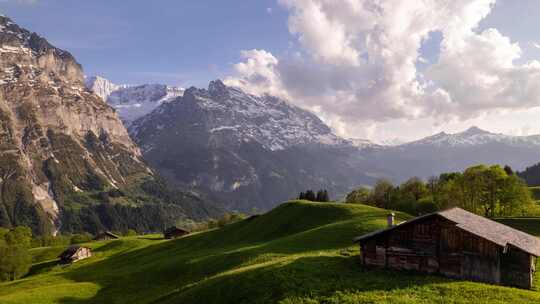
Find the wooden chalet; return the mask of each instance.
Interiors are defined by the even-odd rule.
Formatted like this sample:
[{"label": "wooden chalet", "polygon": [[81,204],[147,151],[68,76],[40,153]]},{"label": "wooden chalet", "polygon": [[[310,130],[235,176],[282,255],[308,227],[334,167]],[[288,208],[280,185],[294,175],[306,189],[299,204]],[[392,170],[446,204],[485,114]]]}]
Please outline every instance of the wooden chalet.
[{"label": "wooden chalet", "polygon": [[60,257],[60,263],[65,264],[69,264],[84,259],[91,257],[92,255],[90,248],[79,246],[72,246],[67,249],[58,256],[59,259]]},{"label": "wooden chalet", "polygon": [[358,237],[354,241],[361,245],[361,264],[368,266],[377,266],[400,270],[411,270],[434,274],[439,274],[449,277],[526,288],[532,288],[537,257],[540,256],[540,239],[518,230],[458,208],[446,210],[425,215],[394,226],[394,214],[388,215],[388,222],[390,227]]},{"label": "wooden chalet", "polygon": [[171,227],[165,230],[164,230],[163,234],[165,239],[173,239],[181,237],[186,235],[190,233],[190,232],[184,229],[176,227]]},{"label": "wooden chalet", "polygon": [[94,240],[98,241],[109,240],[117,239],[121,238],[117,235],[112,233],[112,232],[107,231],[106,232],[98,233],[94,239]]}]

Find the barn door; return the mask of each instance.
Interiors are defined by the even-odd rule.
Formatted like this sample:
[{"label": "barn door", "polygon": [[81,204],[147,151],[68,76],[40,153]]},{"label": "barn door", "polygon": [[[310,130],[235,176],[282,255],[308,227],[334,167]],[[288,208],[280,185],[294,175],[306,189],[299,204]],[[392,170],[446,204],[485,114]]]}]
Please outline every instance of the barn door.
[{"label": "barn door", "polygon": [[453,227],[446,227],[442,226],[440,231],[439,254],[439,272],[447,276],[454,277],[461,277],[461,255],[458,251],[460,236],[459,231]]}]

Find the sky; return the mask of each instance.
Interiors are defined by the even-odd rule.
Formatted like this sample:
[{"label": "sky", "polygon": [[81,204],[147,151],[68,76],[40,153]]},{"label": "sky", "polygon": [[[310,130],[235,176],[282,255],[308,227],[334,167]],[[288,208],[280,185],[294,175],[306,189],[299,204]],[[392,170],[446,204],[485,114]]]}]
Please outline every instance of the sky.
[{"label": "sky", "polygon": [[200,0],[118,1],[92,0],[0,0],[0,12],[10,17],[20,25],[45,37],[53,44],[71,52],[83,66],[87,75],[101,75],[116,83],[138,84],[163,83],[185,87],[193,86],[206,87],[210,80],[220,78],[230,85],[238,86],[253,94],[271,93],[317,114],[340,135],[350,138],[366,138],[379,143],[391,143],[415,140],[441,131],[456,133],[474,125],[493,132],[517,135],[540,134],[540,33],[540,0],[425,0],[405,1],[383,0],[236,0],[218,1]]}]

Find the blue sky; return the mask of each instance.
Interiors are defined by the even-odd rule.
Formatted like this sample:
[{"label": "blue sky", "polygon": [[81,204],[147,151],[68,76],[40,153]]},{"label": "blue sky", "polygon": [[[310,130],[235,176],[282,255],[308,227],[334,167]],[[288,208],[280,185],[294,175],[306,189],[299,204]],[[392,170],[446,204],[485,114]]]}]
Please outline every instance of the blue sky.
[{"label": "blue sky", "polygon": [[251,93],[272,93],[317,114],[341,136],[376,140],[412,140],[441,131],[457,132],[474,125],[496,132],[519,135],[540,134],[540,54],[540,0],[441,0],[410,1],[382,0],[158,0],[154,1],[142,0],[0,0],[0,10],[22,26],[43,36],[55,45],[71,52],[83,66],[87,75],[101,75],[117,83],[135,84],[150,83],[205,87],[211,79],[221,78]]},{"label": "blue sky", "polygon": [[289,45],[286,11],[279,7],[274,0],[260,0],[254,1],[236,0],[218,1],[208,0],[186,1],[171,0],[149,1],[138,0],[122,1],[99,0],[85,1],[64,0],[16,1],[0,1],[0,10],[25,28],[38,32],[58,47],[70,50],[83,66],[87,75],[100,74],[116,82],[135,84],[151,82],[185,85],[206,86],[208,81],[230,73],[231,65],[239,61],[240,49],[265,48],[277,54],[287,51]]}]

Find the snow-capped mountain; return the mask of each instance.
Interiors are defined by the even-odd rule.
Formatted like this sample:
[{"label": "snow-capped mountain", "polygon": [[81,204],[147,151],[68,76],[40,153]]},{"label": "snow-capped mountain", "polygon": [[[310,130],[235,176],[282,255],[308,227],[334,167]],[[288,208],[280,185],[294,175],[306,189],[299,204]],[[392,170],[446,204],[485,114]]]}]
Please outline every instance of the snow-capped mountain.
[{"label": "snow-capped mountain", "polygon": [[428,145],[445,147],[455,147],[476,146],[493,143],[498,143],[513,146],[536,146],[540,147],[540,135],[522,136],[513,136],[509,135],[492,133],[481,129],[477,127],[472,127],[460,133],[453,134],[449,134],[442,132],[426,138],[405,144],[404,146],[417,146]]},{"label": "snow-capped mountain", "polygon": [[[173,118],[155,126],[156,130],[144,129],[146,120],[151,120],[170,112],[172,108],[178,107],[177,102],[191,102],[195,106],[211,115],[212,119],[204,122],[212,137],[226,137],[238,143],[249,141],[256,141],[266,149],[273,151],[286,149],[294,146],[311,144],[334,145],[345,145],[349,143],[332,133],[331,129],[320,120],[316,115],[292,105],[283,100],[269,95],[257,96],[248,94],[237,88],[225,86],[219,79],[210,83],[208,89],[189,88],[185,93],[186,97],[171,104],[160,108],[140,121],[135,122],[129,130],[136,139],[140,133],[149,132],[158,132],[164,128],[168,128],[167,121],[174,123]],[[143,149],[150,149],[145,145]]]},{"label": "snow-capped mountain", "polygon": [[113,83],[107,79],[100,76],[93,76],[85,78],[85,86],[99,96],[106,101],[109,96],[114,92],[118,90],[128,88],[130,85],[118,85]]},{"label": "snow-capped mountain", "polygon": [[184,88],[158,84],[148,84],[135,86],[129,85],[118,85],[100,76],[94,76],[86,79],[85,83],[88,88],[108,102],[112,106],[116,109],[121,119],[127,126],[135,120],[149,113],[163,103],[169,102],[175,98],[182,96],[184,92]]},{"label": "snow-capped mountain", "polygon": [[327,188],[335,197],[340,197],[356,185],[373,181],[361,168],[359,150],[348,141],[337,136],[315,115],[278,98],[267,95],[261,96],[250,95],[237,88],[225,86],[220,80],[210,82],[208,89],[188,88],[183,96],[162,105],[149,114],[133,122],[129,130],[132,137],[140,146],[146,159],[168,180],[177,184],[188,185],[212,194],[229,209],[251,211],[253,207],[266,210],[285,200],[293,198],[301,191],[311,188]]},{"label": "snow-capped mountain", "polygon": [[362,151],[368,163],[382,170],[392,179],[396,181],[401,181],[412,176],[416,176],[425,178],[445,172],[458,171],[477,164],[490,164],[509,165],[516,170],[522,170],[528,166],[538,162],[540,158],[540,135],[524,136],[515,136],[492,133],[476,127],[472,127],[462,132],[453,134],[443,132],[415,141],[396,146]]},{"label": "snow-capped mountain", "polygon": [[398,145],[382,145],[361,139],[344,139],[338,136],[315,115],[278,98],[267,95],[261,96],[250,95],[237,88],[227,86],[218,80],[210,83],[207,89],[189,88],[182,96],[160,106],[150,113],[133,122],[129,130],[131,135],[141,148],[146,159],[170,181],[182,185],[187,185],[213,195],[228,208],[249,211],[254,207],[267,210],[279,202],[294,197],[297,192],[312,188],[326,188],[338,199],[353,187],[364,184],[372,184],[377,178],[386,178],[399,182],[414,176],[425,178],[445,172],[458,171],[477,164],[507,164],[519,170],[540,160],[540,136],[519,137],[492,133],[474,127],[457,134],[440,133],[417,141]]}]

